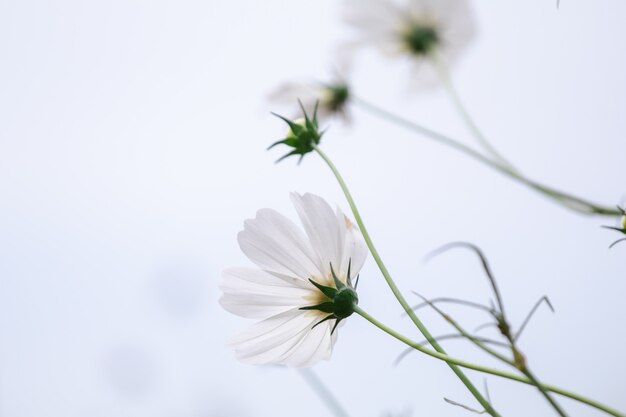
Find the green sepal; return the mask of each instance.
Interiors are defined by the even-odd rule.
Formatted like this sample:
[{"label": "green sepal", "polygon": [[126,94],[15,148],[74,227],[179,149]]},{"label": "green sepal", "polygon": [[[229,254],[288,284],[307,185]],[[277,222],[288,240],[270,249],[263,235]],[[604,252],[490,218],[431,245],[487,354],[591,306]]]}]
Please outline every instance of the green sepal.
[{"label": "green sepal", "polygon": [[310,328],[312,329],[321,324],[329,320],[335,319],[336,321],[334,325],[331,330],[331,336],[335,331],[338,326],[338,325],[343,319],[338,318],[333,315],[329,315],[316,323]]},{"label": "green sepal", "polygon": [[288,124],[289,127],[291,131],[296,136],[305,130],[305,127],[291,120],[283,116],[273,112],[271,112],[271,114],[279,118]]},{"label": "green sepal", "polygon": [[332,300],[333,299],[334,299],[338,292],[338,290],[332,287],[330,287],[319,284],[310,278],[309,281],[325,295]]},{"label": "green sepal", "polygon": [[601,227],[613,230],[620,232],[624,234],[626,234],[626,229],[622,229],[617,227],[607,226],[604,225]]},{"label": "green sepal", "polygon": [[[311,327],[311,330],[320,324],[321,324],[327,321],[335,318],[334,315],[331,314],[318,322]],[[336,325],[335,326],[336,328]],[[332,335],[332,332],[331,333]]]},{"label": "green sepal", "polygon": [[312,130],[317,130],[318,125],[317,120],[317,115],[319,103],[319,99],[318,102],[317,100],[314,106],[313,117],[314,118],[310,119],[303,105],[302,101],[298,98],[298,102],[301,109],[303,113],[305,120],[305,125],[307,129]]},{"label": "green sepal", "polygon": [[328,301],[316,305],[301,307],[300,310],[318,310],[329,314],[334,312],[334,304],[332,301]]},{"label": "green sepal", "polygon": [[335,324],[331,330],[331,335],[333,334],[338,326],[338,324],[344,319],[338,319],[340,318],[336,319],[336,323]]},{"label": "green sepal", "polygon": [[[296,155],[300,153],[296,150],[294,150],[284,155],[274,162],[277,163],[290,156]],[[300,158],[301,161],[302,157],[302,155]]]},{"label": "green sepal", "polygon": [[611,249],[616,245],[619,243],[626,241],[626,238],[621,238],[614,242],[609,246],[609,249]]},{"label": "green sepal", "polygon": [[341,290],[346,287],[345,284],[338,279],[335,273],[331,262],[330,266],[331,274],[333,278],[335,285],[338,290]]},{"label": "green sepal", "polygon": [[[347,274],[346,281],[348,285],[348,287],[356,289],[356,286],[352,285],[351,274],[351,259],[350,257],[347,270]],[[357,278],[358,280],[358,277]]]}]

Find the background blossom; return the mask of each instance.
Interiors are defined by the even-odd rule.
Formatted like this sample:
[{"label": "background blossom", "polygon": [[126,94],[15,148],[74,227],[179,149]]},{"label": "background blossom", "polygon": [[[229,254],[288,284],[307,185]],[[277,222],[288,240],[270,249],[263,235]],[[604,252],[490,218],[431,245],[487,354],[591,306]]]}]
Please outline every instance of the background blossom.
[{"label": "background blossom", "polygon": [[[409,63],[410,79],[412,84],[419,87],[429,87],[439,82],[439,76],[434,66],[438,64],[437,60],[441,60],[446,66],[454,64],[474,38],[476,32],[472,10],[466,0],[345,0],[343,4],[343,19],[353,29],[352,38],[341,50],[342,54],[352,49],[352,53],[361,48],[374,48],[387,57]],[[417,29],[432,29],[432,35],[427,38],[432,45],[423,45],[416,50],[411,44],[412,34]],[[424,40],[423,34],[420,39]]]},{"label": "background blossom", "polygon": [[349,113],[347,108],[350,98],[350,87],[345,79],[342,75],[336,74],[326,82],[317,81],[285,82],[279,85],[267,96],[269,108],[286,108],[293,109],[287,115],[292,118],[298,118],[302,116],[302,110],[298,104],[299,99],[307,114],[312,115],[317,102],[318,104],[317,118],[323,122],[337,116],[347,121],[350,119]]}]

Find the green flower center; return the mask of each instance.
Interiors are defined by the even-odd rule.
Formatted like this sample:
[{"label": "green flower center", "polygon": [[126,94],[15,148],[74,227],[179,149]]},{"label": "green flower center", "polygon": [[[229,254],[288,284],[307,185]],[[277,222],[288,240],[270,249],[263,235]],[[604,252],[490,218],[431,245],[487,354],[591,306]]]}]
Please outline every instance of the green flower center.
[{"label": "green flower center", "polygon": [[349,89],[347,85],[343,84],[337,84],[335,85],[330,85],[326,87],[325,92],[326,99],[325,103],[329,110],[334,113],[342,110],[349,98]]},{"label": "green flower center", "polygon": [[436,47],[439,42],[439,37],[434,27],[424,24],[415,24],[405,32],[403,40],[408,49],[416,55],[427,55]]}]

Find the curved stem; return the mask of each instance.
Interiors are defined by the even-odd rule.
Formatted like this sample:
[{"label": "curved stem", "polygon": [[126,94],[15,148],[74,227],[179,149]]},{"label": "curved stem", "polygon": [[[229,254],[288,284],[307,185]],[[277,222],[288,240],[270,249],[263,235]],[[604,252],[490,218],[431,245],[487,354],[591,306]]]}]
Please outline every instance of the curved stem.
[{"label": "curved stem", "polygon": [[[526,377],[520,376],[504,371],[475,364],[451,357],[445,354],[440,353],[427,348],[395,331],[377,320],[362,309],[356,305],[355,312],[380,329],[398,340],[415,349],[434,358],[466,368],[520,382],[530,385],[535,385],[531,380]],[[625,415],[614,409],[580,395],[551,385],[544,384],[540,384],[543,389],[575,400],[605,412],[616,417],[626,417]]]},{"label": "curved stem", "polygon": [[[313,146],[315,150],[326,163],[333,173],[339,184],[350,206],[352,212],[368,247],[383,276],[394,295],[402,307],[413,322],[423,335],[438,353],[445,355],[445,351],[433,337],[417,316],[398,288],[387,269],[376,249],[362,220],[359,212],[348,188],[339,172],[330,159],[317,147],[317,146]],[[491,415],[495,417],[501,416],[489,403],[459,368],[450,362],[448,364],[452,370],[486,411]]]},{"label": "curved stem", "polygon": [[432,63],[442,83],[452,102],[466,125],[473,135],[484,149],[489,154],[497,161],[511,169],[514,170],[513,165],[505,158],[491,145],[465,107],[449,75],[447,67],[442,59],[438,54],[434,54]]},{"label": "curved stem", "polygon": [[320,378],[311,370],[307,368],[303,368],[298,370],[303,379],[307,382],[325,404],[335,417],[350,417],[346,411],[335,397],[330,389],[328,389]]},{"label": "curved stem", "polygon": [[[518,369],[526,375],[529,380],[540,392],[547,400],[550,404],[561,417],[567,417],[565,413],[560,406],[544,388],[538,379],[534,375],[527,366],[524,359],[524,366],[520,369],[516,363],[488,346],[482,341],[470,334],[454,320],[431,302],[426,300],[428,304],[459,332],[459,336],[466,338],[483,351],[493,356],[503,362]],[[513,337],[508,337],[509,344],[514,354],[519,353]],[[502,308],[502,301],[496,286],[494,284],[494,291],[501,308]],[[504,309],[501,313],[504,319]]]},{"label": "curved stem", "polygon": [[574,211],[585,214],[593,214],[613,216],[617,216],[622,213],[615,208],[608,207],[595,204],[573,195],[562,192],[527,178],[507,166],[492,160],[469,147],[449,137],[396,115],[362,99],[353,95],[351,100],[363,109],[378,117],[385,119],[400,126],[428,137],[442,144],[452,148],[519,182],[549,197]]},{"label": "curved stem", "polygon": [[[451,317],[433,303],[432,300],[428,300],[416,293],[419,296],[425,300],[424,302],[433,309],[445,320],[459,332],[459,335],[466,338],[480,349],[490,355],[511,366],[515,366],[513,361],[488,346],[480,340],[469,333]],[[505,346],[509,347],[506,343]]]}]

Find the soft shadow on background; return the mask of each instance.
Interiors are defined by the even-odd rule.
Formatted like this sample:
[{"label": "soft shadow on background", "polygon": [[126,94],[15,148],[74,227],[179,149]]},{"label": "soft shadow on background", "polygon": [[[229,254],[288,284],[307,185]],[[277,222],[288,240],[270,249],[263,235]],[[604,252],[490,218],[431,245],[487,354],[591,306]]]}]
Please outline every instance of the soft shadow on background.
[{"label": "soft shadow on background", "polygon": [[[299,167],[292,161],[272,164],[282,154],[264,149],[284,133],[284,124],[270,115],[264,97],[283,80],[320,78],[331,71],[337,44],[345,37],[336,2],[241,1],[231,2],[183,1],[6,1],[0,2],[0,413],[1,417],[71,416],[258,417],[328,415],[326,409],[295,371],[276,368],[257,368],[237,363],[225,343],[228,337],[249,323],[225,313],[217,304],[219,271],[228,266],[249,264],[236,245],[236,234],[259,207],[271,207],[295,216],[287,192],[314,192],[347,209],[339,189],[320,160],[311,154]],[[452,252],[424,265],[423,255],[452,240],[469,240],[481,246],[491,260],[513,320],[518,325],[537,298],[549,294],[557,314],[541,310],[520,343],[541,379],[588,395],[619,409],[626,410],[624,346],[625,245],[606,250],[616,235],[599,227],[607,221],[574,214],[457,154],[354,110],[351,126],[332,123],[322,145],[341,168],[383,257],[405,291],[415,289],[430,297],[446,294],[486,302],[490,293],[476,260],[468,252]],[[530,176],[605,204],[618,204],[626,191],[626,117],[625,2],[589,1],[537,1],[474,2],[480,34],[452,74],[471,111],[498,148]],[[444,397],[472,405],[471,397],[445,366],[429,358],[411,354],[396,368],[391,364],[404,348],[355,316],[344,326],[331,361],[314,367],[353,415],[372,416],[413,410],[413,415],[459,416],[467,413],[442,401]],[[411,92],[406,72],[370,53],[351,69],[356,92],[415,120],[466,140],[470,138],[441,91]],[[493,403],[508,416],[546,415],[550,410],[534,389],[488,377]],[[360,303],[383,319],[411,333],[370,258],[361,274]],[[446,344],[454,355],[491,363],[459,341]],[[594,411],[562,400],[572,415],[600,415]],[[434,314],[423,314],[436,333],[447,328]],[[474,314],[463,314],[470,323],[481,323]]]}]

